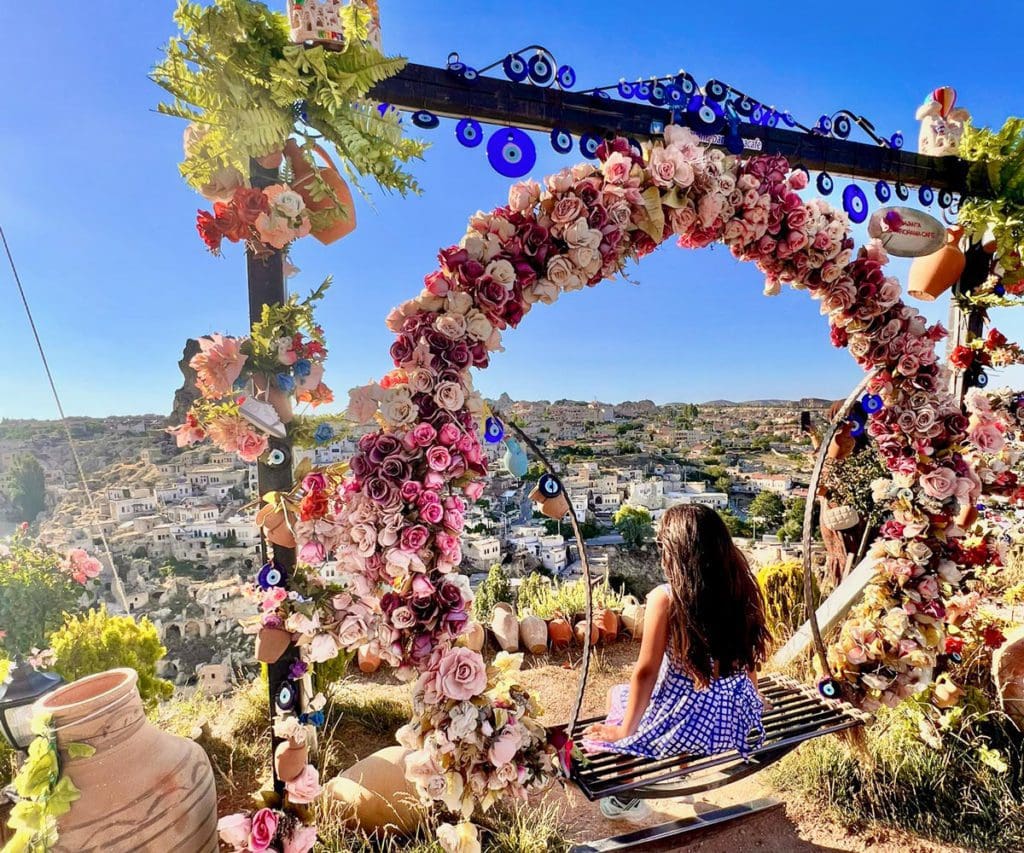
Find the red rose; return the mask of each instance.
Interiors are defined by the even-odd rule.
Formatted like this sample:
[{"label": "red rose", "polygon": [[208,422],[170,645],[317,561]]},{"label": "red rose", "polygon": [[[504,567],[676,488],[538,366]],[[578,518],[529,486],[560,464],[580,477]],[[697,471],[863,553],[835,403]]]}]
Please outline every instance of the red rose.
[{"label": "red rose", "polygon": [[994,328],[990,330],[990,331],[985,341],[985,347],[988,349],[994,349],[1003,347],[1007,342],[1007,338],[1000,332]]},{"label": "red rose", "polygon": [[974,351],[969,347],[961,345],[955,348],[950,356],[950,363],[955,367],[959,369],[964,370],[970,367],[974,360]]},{"label": "red rose", "polygon": [[325,491],[311,493],[305,496],[302,501],[300,508],[302,521],[307,521],[321,518],[326,514],[328,507],[328,499]]},{"label": "red rose", "polygon": [[224,236],[232,242],[238,242],[248,238],[251,229],[240,217],[238,211],[232,203],[215,202],[214,213],[218,227]]},{"label": "red rose", "polygon": [[961,637],[953,636],[946,636],[944,643],[944,654],[961,654],[964,648],[964,641]]},{"label": "red rose", "polygon": [[235,191],[232,201],[240,219],[248,225],[254,225],[260,214],[270,212],[269,202],[264,192],[260,189],[244,187],[240,187]]},{"label": "red rose", "polygon": [[1005,636],[997,626],[990,625],[985,627],[981,633],[982,640],[987,647],[991,649],[995,649],[1001,646],[1006,640]]},{"label": "red rose", "polygon": [[209,250],[215,254],[219,253],[223,236],[215,218],[209,211],[199,210],[197,213],[196,225],[197,231]]}]

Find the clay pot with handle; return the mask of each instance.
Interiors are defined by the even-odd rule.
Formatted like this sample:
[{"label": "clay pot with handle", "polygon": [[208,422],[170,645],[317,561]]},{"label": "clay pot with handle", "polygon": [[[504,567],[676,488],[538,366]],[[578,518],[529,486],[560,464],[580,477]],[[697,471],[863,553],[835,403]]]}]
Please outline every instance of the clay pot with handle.
[{"label": "clay pot with handle", "polygon": [[[217,826],[217,798],[212,767],[203,749],[195,742],[165,732],[148,723],[137,687],[138,676],[134,669],[123,668],[92,675],[56,689],[36,702],[33,712],[51,716],[63,770],[82,795],[58,821],[59,839],[53,853],[164,853],[169,850],[215,853],[218,849]],[[88,758],[68,755],[68,744],[86,744],[95,750]]]},{"label": "clay pot with handle", "polygon": [[534,615],[527,615],[520,620],[519,627],[521,643],[533,654],[538,655],[543,654],[547,651],[548,635],[548,626],[544,620]]},{"label": "clay pot with handle", "polygon": [[926,301],[933,301],[959,280],[965,268],[966,258],[958,244],[963,235],[963,227],[953,226],[947,229],[947,244],[937,251],[929,255],[915,259],[910,268],[908,284],[908,292],[917,298]]},{"label": "clay pot with handle", "polygon": [[260,509],[256,516],[256,522],[263,530],[265,536],[270,542],[283,548],[296,548],[296,541],[291,531],[285,511],[275,505],[267,504]]},{"label": "clay pot with handle", "polygon": [[[580,645],[584,645],[587,632],[587,621],[584,619],[577,622],[574,630],[577,641]],[[590,640],[591,646],[596,645],[600,638],[600,630],[596,621],[591,623]]]},{"label": "clay pot with handle", "polygon": [[511,653],[517,652],[519,648],[519,627],[518,620],[510,604],[499,602],[493,608],[491,623],[491,629],[500,648],[505,651]]},{"label": "clay pot with handle", "polygon": [[643,629],[646,610],[645,605],[640,603],[634,596],[627,596],[624,600],[624,604],[622,614],[622,622],[624,628],[634,640],[641,640],[643,635]]},{"label": "clay pot with handle", "polygon": [[619,617],[613,610],[606,608],[600,608],[595,613],[594,621],[597,627],[601,641],[607,644],[615,642],[618,636],[619,628]]},{"label": "clay pot with handle", "polygon": [[309,748],[304,736],[298,739],[292,738],[282,741],[275,750],[274,757],[275,770],[278,778],[285,782],[293,781],[302,773],[309,761]]},{"label": "clay pot with handle", "polygon": [[467,648],[477,652],[482,651],[486,637],[485,629],[478,621],[469,621],[465,632],[460,639],[461,644]]},{"label": "clay pot with handle", "polygon": [[[325,245],[335,242],[352,232],[356,226],[356,214],[351,192],[347,184],[341,177],[331,158],[323,148],[315,144],[312,149],[328,164],[316,170],[293,138],[286,142],[284,153],[290,164],[293,174],[292,187],[302,196],[309,211],[315,213],[338,209],[339,202],[343,210],[327,225],[313,228],[312,235]],[[329,193],[314,199],[318,185],[316,174],[318,170],[320,179],[330,188],[338,202]]]},{"label": "clay pot with handle", "polygon": [[358,668],[365,674],[372,674],[378,670],[382,661],[379,654],[368,646],[359,647],[357,654],[357,660]]},{"label": "clay pot with handle", "polygon": [[274,664],[279,660],[291,643],[292,637],[289,632],[281,629],[266,627],[261,627],[256,636],[255,654],[258,661],[267,664]]},{"label": "clay pot with handle", "polygon": [[569,646],[571,642],[573,634],[572,628],[568,620],[561,616],[557,616],[548,621],[548,633],[552,648],[563,649]]}]

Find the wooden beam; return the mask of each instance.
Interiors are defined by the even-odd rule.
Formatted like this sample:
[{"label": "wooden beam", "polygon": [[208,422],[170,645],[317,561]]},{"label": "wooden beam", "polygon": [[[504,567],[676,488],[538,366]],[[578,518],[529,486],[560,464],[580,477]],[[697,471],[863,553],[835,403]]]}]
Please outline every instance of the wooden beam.
[{"label": "wooden beam", "polygon": [[[426,110],[445,118],[471,117],[485,122],[547,132],[556,127],[573,134],[594,133],[603,136],[622,135],[639,139],[660,135],[662,127],[672,122],[672,110],[640,102],[608,99],[589,94],[535,86],[491,77],[478,77],[472,84],[445,69],[411,63],[398,74],[373,87],[370,97],[406,110]],[[773,128],[743,124],[740,129],[749,153],[779,154],[811,171],[823,170],[852,177],[944,189],[967,195],[968,162],[954,157],[933,157],[872,144],[817,135],[782,127]],[[971,196],[991,197],[991,188],[971,186]]]}]

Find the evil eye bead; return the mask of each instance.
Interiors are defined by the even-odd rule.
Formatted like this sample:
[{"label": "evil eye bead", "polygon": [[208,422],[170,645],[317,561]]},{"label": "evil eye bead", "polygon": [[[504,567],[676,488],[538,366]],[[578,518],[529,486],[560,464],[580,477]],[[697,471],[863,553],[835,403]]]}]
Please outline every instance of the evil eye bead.
[{"label": "evil eye bead", "polygon": [[606,100],[612,99],[608,92],[602,89],[595,89],[588,93],[593,96]]},{"label": "evil eye bead", "polygon": [[579,144],[580,153],[586,158],[592,160],[597,158],[597,151],[603,141],[598,135],[591,133],[585,133],[580,137]]},{"label": "evil eye bead", "polygon": [[561,65],[557,71],[556,78],[559,86],[563,89],[570,89],[576,84],[577,78],[575,70],[570,65]]},{"label": "evil eye bead", "polygon": [[697,93],[697,89],[696,82],[692,76],[685,71],[681,71],[674,79],[674,84],[685,96],[689,97]]},{"label": "evil eye bead", "polygon": [[846,139],[849,137],[852,130],[852,124],[850,118],[845,115],[839,115],[833,123],[832,132],[837,138]]},{"label": "evil eye bead", "polygon": [[908,200],[910,195],[910,191],[902,182],[898,181],[895,186],[895,192],[897,197],[902,201]]},{"label": "evil eye bead", "polygon": [[474,68],[469,66],[465,66],[460,76],[461,76],[464,81],[472,83],[476,81],[479,77],[479,72]]},{"label": "evil eye bead", "polygon": [[279,709],[284,712],[292,711],[298,705],[299,699],[299,688],[297,684],[291,680],[287,680],[282,683],[278,689],[275,699],[276,704]]},{"label": "evil eye bead", "polygon": [[[448,71],[460,76],[461,76],[467,66],[462,61],[454,60],[450,57],[446,67]],[[452,55],[457,56],[457,53]]]},{"label": "evil eye bead", "polygon": [[963,659],[961,653],[957,652],[952,652],[948,657],[951,662],[955,664],[961,664]]},{"label": "evil eye bead", "polygon": [[756,106],[760,106],[744,95],[737,101],[733,105],[735,110],[738,115],[744,118],[750,118]]},{"label": "evil eye bead", "polygon": [[861,188],[854,184],[850,184],[843,190],[843,207],[852,222],[858,224],[864,222],[867,217],[868,209],[868,203],[866,195]]},{"label": "evil eye bead", "polygon": [[928,186],[921,186],[919,189],[918,196],[919,202],[924,206],[929,206],[935,201],[935,194],[933,189]]},{"label": "evil eye bead", "polygon": [[572,150],[573,144],[573,138],[568,132],[559,128],[553,128],[550,133],[550,139],[552,148],[557,152],[561,154],[567,154]]},{"label": "evil eye bead", "polygon": [[286,579],[286,574],[283,568],[272,560],[262,566],[257,575],[257,584],[261,589],[265,591],[272,588],[284,586]]},{"label": "evil eye bead", "polygon": [[637,81],[634,85],[634,93],[635,97],[641,100],[645,100],[649,99],[651,92],[651,87],[649,83],[644,81]]},{"label": "evil eye bead", "polygon": [[525,132],[517,128],[500,128],[490,137],[487,147],[488,160],[495,171],[507,178],[520,178],[527,174],[536,163],[536,151],[533,141]]},{"label": "evil eye bead", "polygon": [[706,83],[704,89],[706,97],[712,100],[720,103],[725,101],[729,92],[728,86],[718,80],[712,79]]},{"label": "evil eye bead", "polygon": [[691,116],[690,120],[695,129],[707,133],[714,133],[721,129],[725,122],[723,109],[719,103],[702,96],[695,96],[689,101],[688,112]]},{"label": "evil eye bead", "polygon": [[480,123],[474,119],[468,118],[464,118],[457,124],[455,132],[456,137],[460,144],[468,148],[474,148],[480,145],[483,140],[483,133]]},{"label": "evil eye bead", "polygon": [[822,134],[829,134],[832,130],[832,121],[830,117],[826,115],[821,115],[817,123],[815,130]]},{"label": "evil eye bead", "polygon": [[859,437],[863,435],[865,431],[865,422],[859,418],[852,417],[847,420],[851,427],[850,434],[854,437]]},{"label": "evil eye bead", "polygon": [[617,90],[620,96],[625,99],[632,99],[634,96],[634,85],[624,79],[618,83]]},{"label": "evil eye bead", "polygon": [[983,388],[987,386],[989,381],[988,375],[983,371],[979,371],[974,381],[974,385],[979,388]]},{"label": "evil eye bead", "polygon": [[683,92],[675,83],[664,86],[664,99],[667,106],[674,107],[680,107],[685,108],[687,97]]},{"label": "evil eye bead", "polygon": [[278,467],[284,464],[287,460],[287,454],[283,449],[277,448],[273,448],[267,455],[266,464],[271,467]]},{"label": "evil eye bead", "polygon": [[413,113],[411,118],[415,125],[423,129],[433,129],[438,127],[440,123],[439,118],[428,110],[418,110]]},{"label": "evil eye bead", "polygon": [[997,296],[1001,297],[1005,295],[1006,291],[1004,285],[1000,283],[996,285],[993,289],[993,293]]},{"label": "evil eye bead", "polygon": [[789,112],[781,112],[783,113],[778,113],[778,115],[787,127],[796,127],[797,122]]},{"label": "evil eye bead", "polygon": [[494,444],[498,443],[504,438],[505,430],[501,420],[495,417],[491,416],[485,420],[484,437],[487,443]]},{"label": "evil eye bead", "polygon": [[885,180],[880,180],[875,185],[875,195],[878,200],[883,203],[887,203],[891,198],[892,194],[892,190],[889,184]]},{"label": "evil eye bead", "polygon": [[545,473],[540,478],[538,482],[538,488],[544,498],[549,499],[557,497],[562,491],[562,487],[558,479],[549,473]]},{"label": "evil eye bead", "polygon": [[937,196],[937,201],[940,208],[946,210],[952,206],[954,199],[953,193],[947,189],[941,189]]},{"label": "evil eye bead", "polygon": [[650,92],[648,100],[651,105],[658,107],[666,105],[665,90],[665,86],[659,81],[651,81],[650,88]]},{"label": "evil eye bead", "polygon": [[537,53],[529,60],[528,67],[528,74],[532,82],[537,85],[542,86],[549,84],[553,78],[556,70],[545,54]]},{"label": "evil eye bead", "polygon": [[883,406],[883,401],[879,395],[871,394],[867,394],[862,397],[861,403],[862,407],[867,414],[874,414],[882,410]]},{"label": "evil eye bead", "polygon": [[816,179],[816,185],[819,193],[823,195],[829,195],[833,192],[834,186],[834,182],[831,176],[826,172],[821,172]]},{"label": "evil eye bead", "polygon": [[508,79],[514,82],[523,82],[529,74],[528,66],[523,57],[518,54],[509,54],[504,59],[502,65],[503,71]]},{"label": "evil eye bead", "polygon": [[898,131],[890,136],[889,143],[891,147],[898,150],[903,148],[904,142],[904,135]]},{"label": "evil eye bead", "polygon": [[838,699],[841,694],[841,690],[840,686],[836,680],[831,678],[825,678],[818,682],[818,691],[821,696],[827,699]]}]

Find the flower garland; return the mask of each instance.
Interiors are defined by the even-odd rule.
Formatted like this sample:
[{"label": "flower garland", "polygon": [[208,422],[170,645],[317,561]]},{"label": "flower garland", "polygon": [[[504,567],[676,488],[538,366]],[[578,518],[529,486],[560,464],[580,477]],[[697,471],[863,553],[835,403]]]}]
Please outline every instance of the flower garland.
[{"label": "flower garland", "polygon": [[457,645],[466,597],[441,615],[459,563],[465,502],[480,497],[486,466],[477,432],[484,408],[468,368],[486,366],[505,329],[516,326],[534,306],[609,278],[674,234],[682,247],[696,248],[723,241],[737,259],[754,261],[766,276],[766,293],[778,293],[783,282],[812,293],[830,320],[832,344],[849,348],[863,368],[877,370],[871,391],[885,402],[867,426],[891,475],[892,520],[877,577],[866,601],[854,609],[850,625],[879,634],[846,654],[853,627],[847,627],[831,655],[836,673],[870,702],[894,701],[926,686],[942,646],[943,591],[956,585],[940,575],[961,532],[953,522],[961,506],[971,504],[981,485],[960,452],[968,422],[949,395],[933,348],[944,333],[901,302],[899,283],[884,274],[885,251],[875,242],[855,253],[847,217],[821,200],[803,201],[798,194],[808,179],[779,156],[738,159],[704,147],[692,131],[674,126],[641,155],[620,139],[601,147],[599,165],[584,163],[549,177],[544,188],[530,180],[511,187],[508,206],[472,217],[462,242],[439,252],[440,267],[426,277],[423,293],[390,312],[394,369],[381,380],[350,391],[349,416],[378,428],[362,437],[344,481],[327,496],[326,513],[295,534],[301,548],[314,531],[347,577],[351,595],[332,598],[335,625],[353,617],[402,677],[417,678],[415,719],[403,737],[416,748],[411,765],[423,769],[419,790],[467,808],[466,789],[515,794],[553,778],[554,748],[530,732],[530,697],[518,691],[508,708],[478,653]]},{"label": "flower garland", "polygon": [[[311,432],[299,419],[293,419],[291,400],[316,406],[333,401],[333,392],[322,382],[327,350],[322,328],[315,321],[312,308],[325,294],[331,282],[329,277],[302,302],[293,293],[284,304],[264,305],[261,319],[253,325],[248,339],[214,334],[199,339],[200,351],[188,363],[197,373],[196,384],[201,397],[193,404],[183,424],[168,428],[179,447],[191,447],[209,438],[219,449],[237,454],[243,461],[252,463],[269,451],[269,435],[297,434],[307,442],[322,443],[335,437],[329,424],[318,423]],[[252,389],[254,396],[245,393]]]}]

